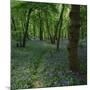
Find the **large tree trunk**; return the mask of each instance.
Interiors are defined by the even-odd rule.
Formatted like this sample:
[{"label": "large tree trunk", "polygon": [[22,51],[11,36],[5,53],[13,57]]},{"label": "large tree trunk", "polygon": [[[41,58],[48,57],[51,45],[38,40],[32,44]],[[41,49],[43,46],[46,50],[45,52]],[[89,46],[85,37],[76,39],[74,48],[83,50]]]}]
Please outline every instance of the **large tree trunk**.
[{"label": "large tree trunk", "polygon": [[28,30],[29,23],[30,15],[32,11],[32,9],[29,9],[27,15],[26,23],[25,26],[25,30],[23,38],[23,47],[27,46],[26,45],[26,41]]},{"label": "large tree trunk", "polygon": [[78,54],[78,44],[79,40],[80,28],[80,5],[72,5],[71,11],[70,14],[71,24],[69,32],[69,43],[68,48],[69,56],[70,70],[72,70],[74,72],[79,72],[80,71],[80,67],[79,63],[80,65]]},{"label": "large tree trunk", "polygon": [[57,31],[58,31],[57,36],[57,50],[59,50],[60,38],[61,31],[63,19],[63,15],[64,9],[64,5],[62,5],[62,10],[60,14],[60,18],[59,19],[60,23],[59,23]]}]

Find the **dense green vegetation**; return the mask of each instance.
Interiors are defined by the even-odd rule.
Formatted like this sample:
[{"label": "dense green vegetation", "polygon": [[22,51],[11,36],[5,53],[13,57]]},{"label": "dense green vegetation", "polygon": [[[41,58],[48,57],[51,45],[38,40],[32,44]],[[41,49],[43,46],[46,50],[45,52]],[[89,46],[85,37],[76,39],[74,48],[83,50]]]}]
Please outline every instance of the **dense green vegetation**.
[{"label": "dense green vegetation", "polygon": [[27,88],[48,87],[65,86],[76,85],[86,85],[87,83],[87,6],[83,5],[75,5],[48,3],[41,3],[27,2],[11,0],[11,38],[12,36],[11,43],[11,90],[15,90],[19,88]]}]

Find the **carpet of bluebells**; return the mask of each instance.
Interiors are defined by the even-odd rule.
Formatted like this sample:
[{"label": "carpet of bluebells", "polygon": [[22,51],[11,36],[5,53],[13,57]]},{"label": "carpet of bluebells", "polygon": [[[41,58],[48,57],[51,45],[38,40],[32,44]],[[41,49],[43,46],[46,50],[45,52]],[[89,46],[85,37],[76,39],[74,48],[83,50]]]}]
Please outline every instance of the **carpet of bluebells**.
[{"label": "carpet of bluebells", "polygon": [[67,46],[68,42],[67,40],[61,41],[60,48],[60,50],[58,51],[56,51],[56,45],[53,45],[48,42],[35,40],[30,40],[29,42],[28,40],[26,47],[24,48],[19,48],[15,46],[16,41],[12,41],[11,52],[11,88],[12,90],[21,89],[21,88],[23,89],[45,87],[57,87],[64,86],[81,85],[86,85],[87,83],[87,49],[86,42],[84,41],[80,42],[79,47],[79,52],[78,50],[80,60],[80,64],[81,76],[69,70],[69,64]]}]

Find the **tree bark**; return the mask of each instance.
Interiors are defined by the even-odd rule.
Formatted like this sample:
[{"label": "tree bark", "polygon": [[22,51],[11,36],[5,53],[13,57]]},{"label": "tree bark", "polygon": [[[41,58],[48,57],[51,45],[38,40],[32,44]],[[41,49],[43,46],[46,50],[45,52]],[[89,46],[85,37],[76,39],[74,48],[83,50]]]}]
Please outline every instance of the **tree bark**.
[{"label": "tree bark", "polygon": [[74,72],[79,72],[80,70],[80,64],[78,54],[78,46],[80,31],[80,5],[72,5],[72,6],[70,14],[71,24],[69,32],[69,43],[68,48],[69,56],[70,70],[72,70]]}]

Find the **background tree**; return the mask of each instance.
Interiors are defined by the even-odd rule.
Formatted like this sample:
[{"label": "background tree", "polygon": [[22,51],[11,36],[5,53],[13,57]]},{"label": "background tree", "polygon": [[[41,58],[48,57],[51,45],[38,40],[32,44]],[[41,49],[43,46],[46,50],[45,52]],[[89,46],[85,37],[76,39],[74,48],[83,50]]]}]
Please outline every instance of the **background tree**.
[{"label": "background tree", "polygon": [[57,50],[59,50],[60,37],[62,26],[63,21],[63,17],[64,7],[66,6],[62,5],[62,9],[60,15],[58,22],[59,22],[57,28],[57,32],[58,30],[57,35]]},{"label": "background tree", "polygon": [[27,17],[25,26],[25,30],[23,38],[23,45],[21,46],[25,47],[26,43],[26,37],[28,32],[28,28],[30,19],[30,15],[32,11],[32,8],[30,8],[27,12]]}]

